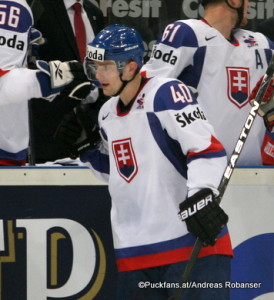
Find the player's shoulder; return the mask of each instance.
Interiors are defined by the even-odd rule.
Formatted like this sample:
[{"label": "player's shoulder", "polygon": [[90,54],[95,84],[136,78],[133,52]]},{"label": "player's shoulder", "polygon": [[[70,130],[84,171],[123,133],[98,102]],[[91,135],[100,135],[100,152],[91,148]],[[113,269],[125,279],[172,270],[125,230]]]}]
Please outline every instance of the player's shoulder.
[{"label": "player's shoulder", "polygon": [[[5,5],[8,7],[10,6],[14,8],[19,8],[20,10],[20,14],[22,13],[26,14],[26,11],[30,16],[31,14],[31,19],[32,17],[32,11],[30,7],[26,1],[27,0],[18,0],[14,1],[5,1]],[[19,22],[20,24],[20,19]],[[15,25],[14,28],[15,30]]]},{"label": "player's shoulder", "polygon": [[184,20],[180,20],[176,22],[180,22],[184,24],[186,25],[184,26],[189,26],[191,28],[196,31],[197,30],[202,29],[207,27],[205,23],[201,20],[197,19],[188,19]]},{"label": "player's shoulder", "polygon": [[15,1],[9,0],[4,1],[6,2],[6,5],[8,5],[10,1],[10,5],[13,5],[18,6],[16,5],[24,6],[27,10],[31,11],[30,7],[26,0],[17,0]]},{"label": "player's shoulder", "polygon": [[214,36],[215,37],[220,34],[212,27],[207,24],[201,20],[193,19],[189,19],[187,20],[178,20],[166,26],[166,27],[161,38],[161,43],[177,48],[184,46],[189,47],[196,47],[203,46],[208,40],[204,38],[210,35],[210,37]]},{"label": "player's shoulder", "polygon": [[178,48],[182,46],[195,47],[198,45],[196,34],[200,31],[196,29],[199,27],[199,21],[194,19],[190,19],[188,20],[178,20],[174,22],[167,25],[164,30],[160,41],[163,44],[170,46],[174,48]]},{"label": "player's shoulder", "polygon": [[270,40],[263,34],[259,32],[256,32],[244,29],[238,29],[235,33],[235,37],[242,43],[248,46],[249,47],[270,48]]},{"label": "player's shoulder", "polygon": [[153,111],[157,112],[169,110],[181,110],[186,106],[192,104],[196,104],[197,102],[196,98],[192,91],[181,81],[173,78],[165,78],[157,76],[151,78],[149,83],[146,88],[148,92],[152,95],[150,96],[153,101],[152,103],[153,107]]},{"label": "player's shoulder", "polygon": [[[16,1],[5,1],[5,8],[4,8],[7,13],[8,14],[12,14],[12,12],[16,11],[16,14],[13,15],[14,21],[12,22],[5,22],[5,21],[4,17],[3,19],[0,23],[0,29],[4,29],[5,31],[1,31],[1,35],[4,35],[6,30],[6,32],[19,33],[24,33],[28,31],[29,29],[33,24],[33,17],[32,12],[30,7],[25,0],[18,0]],[[20,18],[17,16],[18,12],[20,12]]]},{"label": "player's shoulder", "polygon": [[196,19],[187,19],[183,20],[179,20],[175,21],[172,23],[170,24],[174,24],[176,27],[176,25],[187,26],[193,29],[194,30],[199,29],[204,27],[205,23],[200,20]]}]

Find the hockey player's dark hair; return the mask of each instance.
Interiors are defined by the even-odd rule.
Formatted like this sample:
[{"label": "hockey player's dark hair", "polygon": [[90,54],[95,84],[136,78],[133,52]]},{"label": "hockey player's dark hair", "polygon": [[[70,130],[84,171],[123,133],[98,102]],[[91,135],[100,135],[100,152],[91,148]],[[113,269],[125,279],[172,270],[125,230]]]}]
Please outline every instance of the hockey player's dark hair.
[{"label": "hockey player's dark hair", "polygon": [[200,4],[205,7],[209,4],[214,4],[223,2],[225,0],[200,0]]}]

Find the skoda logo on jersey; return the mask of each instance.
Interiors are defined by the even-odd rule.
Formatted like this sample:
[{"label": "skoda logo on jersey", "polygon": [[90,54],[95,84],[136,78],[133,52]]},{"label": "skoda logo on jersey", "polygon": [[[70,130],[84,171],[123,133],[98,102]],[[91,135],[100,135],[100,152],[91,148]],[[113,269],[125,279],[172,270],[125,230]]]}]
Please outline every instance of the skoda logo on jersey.
[{"label": "skoda logo on jersey", "polygon": [[131,138],[126,139],[114,141],[112,143],[112,148],[117,168],[119,174],[125,181],[129,183],[134,178],[137,173],[138,169],[136,160],[132,145]]},{"label": "skoda logo on jersey", "polygon": [[172,65],[175,65],[177,61],[178,57],[172,53],[175,52],[172,50],[168,52],[165,53],[160,50],[157,50],[157,46],[154,45],[152,52],[152,56],[153,58],[162,60],[163,62],[168,63]]},{"label": "skoda logo on jersey", "polygon": [[18,50],[23,51],[24,49],[25,44],[24,41],[19,40],[17,35],[13,35],[13,37],[9,38],[8,38],[4,36],[0,36],[0,46],[6,46],[10,48],[13,48]]},{"label": "skoda logo on jersey", "polygon": [[227,71],[228,91],[228,96],[229,100],[239,108],[241,108],[247,104],[248,103],[249,87],[250,83],[249,82],[249,69],[247,68],[233,67],[226,67]]}]

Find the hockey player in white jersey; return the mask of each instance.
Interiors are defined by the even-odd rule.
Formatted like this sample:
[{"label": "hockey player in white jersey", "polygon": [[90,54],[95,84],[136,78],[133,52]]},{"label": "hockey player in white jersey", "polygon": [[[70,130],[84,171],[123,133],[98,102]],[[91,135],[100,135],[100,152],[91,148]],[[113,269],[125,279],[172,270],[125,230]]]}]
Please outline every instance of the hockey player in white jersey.
[{"label": "hockey player in white jersey", "polygon": [[[230,259],[233,254],[229,235],[226,225],[228,217],[215,201],[215,196],[219,194],[217,188],[227,162],[226,154],[222,145],[216,138],[212,127],[209,123],[195,96],[185,84],[176,79],[155,78],[149,79],[142,78],[139,72],[143,60],[144,48],[140,35],[133,29],[118,24],[109,26],[102,30],[88,46],[85,67],[88,77],[100,84],[105,95],[111,97],[100,110],[98,119],[102,141],[95,146],[95,140],[78,148],[81,160],[89,166],[99,178],[107,181],[112,200],[111,219],[116,260],[119,273],[118,278],[117,300],[147,299],[152,300],[166,300],[179,286],[179,281],[197,236],[205,243],[193,271],[191,280],[197,282],[213,282],[216,288],[188,289],[182,299],[229,299],[229,291],[221,286],[225,281],[229,281]],[[56,137],[69,145],[77,144],[79,136],[91,131],[91,126],[86,126],[80,106],[73,115],[61,123]],[[178,219],[179,205],[181,213]]]},{"label": "hockey player in white jersey", "polygon": [[[250,110],[249,99],[250,93],[264,73],[273,54],[274,44],[264,35],[239,28],[240,25],[246,25],[247,19],[248,0],[237,0],[233,2],[229,0],[200,0],[205,9],[204,18],[200,20],[191,19],[187,20],[179,20],[166,26],[163,34],[154,47],[151,58],[143,67],[141,71],[144,77],[160,76],[177,78],[197,89],[201,97],[201,105],[214,128],[217,136],[223,144],[229,157],[234,149],[240,130],[243,126]],[[274,133],[266,131],[263,118],[257,117],[238,162],[239,165],[274,164]],[[274,109],[272,104],[272,113],[266,121],[273,119]],[[265,135],[264,145],[262,144]]]},{"label": "hockey player in white jersey", "polygon": [[43,97],[47,100],[52,100],[54,95],[58,93],[73,80],[73,75],[70,70],[70,63],[53,62],[50,69],[49,64],[40,61],[38,64],[39,70],[31,70],[27,68],[27,59],[33,20],[32,12],[25,0],[0,0],[0,103],[0,165],[24,165],[26,162],[28,149],[29,135],[28,112],[28,101],[32,98],[38,98]]}]

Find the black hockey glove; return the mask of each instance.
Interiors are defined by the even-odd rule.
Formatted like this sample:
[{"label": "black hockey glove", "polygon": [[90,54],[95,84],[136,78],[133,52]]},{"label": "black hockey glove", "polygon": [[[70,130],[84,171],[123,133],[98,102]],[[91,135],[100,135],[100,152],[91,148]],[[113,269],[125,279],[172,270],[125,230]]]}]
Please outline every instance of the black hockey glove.
[{"label": "black hockey glove", "polygon": [[[75,98],[78,100],[84,100],[89,93],[91,89],[92,85],[86,76],[84,70],[82,63],[75,61],[70,61],[62,62],[58,60],[48,62],[49,69],[49,73],[51,80],[51,88],[63,88],[61,92],[63,97],[68,96]],[[76,96],[70,96],[71,92],[76,89],[77,91]],[[38,60],[37,65],[41,71],[41,64]]]},{"label": "black hockey glove", "polygon": [[59,125],[54,135],[54,138],[65,144],[68,148],[71,154],[71,158],[76,158],[82,153],[90,149],[95,148],[100,139],[99,129],[97,121],[98,115],[98,108],[92,104],[82,104],[75,107],[72,111],[65,115],[63,119]]},{"label": "black hockey glove", "polygon": [[[95,89],[95,87],[88,79],[85,74],[84,69],[82,63],[81,63],[77,61],[68,61],[67,64],[72,78],[72,82],[66,86],[62,92],[61,92],[63,96],[67,96],[71,98],[73,98],[77,100],[84,100],[90,94],[91,90]],[[94,99],[95,101],[98,99]]]},{"label": "black hockey glove", "polygon": [[225,225],[228,221],[228,216],[219,205],[216,200],[212,192],[209,188],[205,188],[188,198],[179,205],[180,210],[178,214],[181,220],[186,222],[187,227],[188,231],[201,240],[203,244],[203,246],[214,245],[217,237],[221,230]]}]

